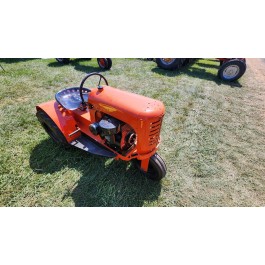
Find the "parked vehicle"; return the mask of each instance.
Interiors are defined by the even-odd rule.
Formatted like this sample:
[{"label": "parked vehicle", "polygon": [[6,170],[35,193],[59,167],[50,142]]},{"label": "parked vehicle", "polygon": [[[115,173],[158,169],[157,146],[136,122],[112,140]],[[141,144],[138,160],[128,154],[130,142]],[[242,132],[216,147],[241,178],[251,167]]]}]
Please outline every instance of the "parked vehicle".
[{"label": "parked vehicle", "polygon": [[[104,70],[109,70],[112,66],[112,60],[109,58],[97,58],[97,61],[100,68]],[[56,60],[60,63],[65,64],[69,64],[70,62],[70,58],[56,58]]]},{"label": "parked vehicle", "polygon": [[[61,90],[55,96],[55,100],[43,103],[36,106],[37,111],[36,115],[40,123],[51,138],[57,143],[66,146],[71,145],[93,154],[129,161],[134,161],[141,171],[147,174],[148,177],[154,180],[161,180],[166,174],[166,166],[164,161],[157,153],[158,148],[160,141],[160,133],[163,117],[165,113],[165,108],[162,102],[146,97],[117,89],[108,85],[108,82],[104,76],[98,73],[89,73],[82,81],[79,87],[73,87]],[[94,88],[89,89],[84,87],[86,80],[93,76],[98,76],[99,80],[98,85]],[[102,80],[106,83],[103,87],[101,84]]]},{"label": "parked vehicle", "polygon": [[[220,67],[218,71],[218,77],[223,80],[226,81],[233,81],[237,80],[241,77],[242,77],[246,70],[246,59],[244,58],[217,58],[220,62]],[[161,68],[167,70],[174,70],[179,69],[183,66],[195,60],[194,58],[157,58],[156,61],[157,65]]]}]

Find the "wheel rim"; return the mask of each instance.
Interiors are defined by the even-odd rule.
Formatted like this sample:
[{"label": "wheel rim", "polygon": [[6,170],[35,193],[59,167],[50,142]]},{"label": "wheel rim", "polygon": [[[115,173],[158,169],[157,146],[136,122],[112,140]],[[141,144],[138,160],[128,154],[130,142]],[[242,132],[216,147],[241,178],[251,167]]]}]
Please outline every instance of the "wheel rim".
[{"label": "wheel rim", "polygon": [[174,60],[174,58],[161,58],[164,64],[168,64],[167,65],[172,63]]},{"label": "wheel rim", "polygon": [[105,59],[101,58],[103,59],[99,59],[99,62],[100,66],[104,68],[105,66],[106,68],[106,64]]},{"label": "wheel rim", "polygon": [[224,69],[223,74],[224,78],[227,79],[231,79],[237,76],[239,72],[240,71],[239,66],[235,65],[232,65],[228,66],[228,67]]}]

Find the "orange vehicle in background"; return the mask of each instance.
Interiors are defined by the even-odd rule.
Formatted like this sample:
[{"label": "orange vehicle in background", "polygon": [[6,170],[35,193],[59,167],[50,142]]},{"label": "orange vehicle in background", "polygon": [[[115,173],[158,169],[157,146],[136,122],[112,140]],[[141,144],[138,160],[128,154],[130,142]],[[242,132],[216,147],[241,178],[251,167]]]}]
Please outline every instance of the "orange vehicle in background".
[{"label": "orange vehicle in background", "polygon": [[[112,59],[110,58],[97,58],[97,60],[99,67],[103,70],[109,70],[112,66]],[[69,64],[70,62],[70,58],[54,58],[61,64]],[[86,60],[90,60],[92,59],[88,59]]]},{"label": "orange vehicle in background", "polygon": [[[160,141],[160,133],[163,117],[165,113],[165,108],[162,102],[146,97],[117,89],[109,86],[105,77],[98,73],[90,73],[82,81],[79,87],[68,88],[60,91],[55,95],[55,100],[43,103],[36,106],[37,111],[36,116],[45,130],[56,143],[63,145],[71,145],[93,154],[129,161],[135,161],[135,164],[153,180],[160,180],[166,175],[166,166],[164,162],[157,152]],[[89,89],[84,87],[85,81],[92,76],[98,76],[99,80],[98,85],[94,88]],[[103,79],[105,83],[104,87],[100,84]]]},{"label": "orange vehicle in background", "polygon": [[[246,70],[246,59],[244,58],[217,58],[220,62],[220,67],[217,74],[219,78],[225,81],[235,81],[242,77]],[[195,58],[156,58],[156,62],[158,66],[159,67],[166,70],[174,70],[179,69],[183,66],[187,65],[187,64],[192,62],[195,61]]]}]

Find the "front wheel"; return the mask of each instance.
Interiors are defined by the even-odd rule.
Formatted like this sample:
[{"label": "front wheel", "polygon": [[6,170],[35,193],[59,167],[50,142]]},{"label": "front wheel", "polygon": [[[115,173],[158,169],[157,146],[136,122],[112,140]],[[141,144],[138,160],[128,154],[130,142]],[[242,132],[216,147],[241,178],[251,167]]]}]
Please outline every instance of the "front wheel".
[{"label": "front wheel", "polygon": [[242,60],[237,59],[233,59],[223,63],[220,68],[218,72],[218,77],[223,80],[226,81],[234,81],[239,79],[245,73],[246,69],[246,63]]},{"label": "front wheel", "polygon": [[97,61],[100,68],[104,70],[109,70],[112,66],[112,60],[109,58],[97,58]]},{"label": "front wheel", "polygon": [[156,58],[156,62],[158,66],[159,67],[166,70],[175,70],[180,68],[183,64],[185,60],[182,58]]},{"label": "front wheel", "polygon": [[[149,163],[149,164],[147,172],[144,173],[147,177],[155,181],[159,181],[166,176],[166,165],[162,158],[156,153],[150,158]],[[140,170],[140,168],[141,160],[136,160],[134,161],[136,165]]]}]

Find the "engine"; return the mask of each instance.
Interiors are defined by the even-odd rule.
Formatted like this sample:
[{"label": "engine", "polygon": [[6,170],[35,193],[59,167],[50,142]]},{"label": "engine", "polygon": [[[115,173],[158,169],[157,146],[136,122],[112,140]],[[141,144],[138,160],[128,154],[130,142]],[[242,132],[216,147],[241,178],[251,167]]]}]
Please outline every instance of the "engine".
[{"label": "engine", "polygon": [[120,153],[126,153],[134,147],[137,141],[137,136],[135,132],[132,127],[125,123],[119,120],[108,115],[104,115],[99,121],[94,123],[89,126],[90,131],[95,135],[100,135],[101,139],[105,139],[105,143],[110,147],[116,151]]}]

